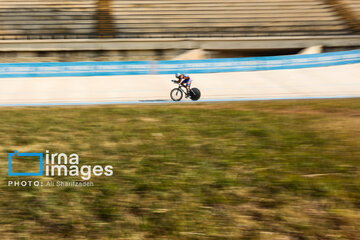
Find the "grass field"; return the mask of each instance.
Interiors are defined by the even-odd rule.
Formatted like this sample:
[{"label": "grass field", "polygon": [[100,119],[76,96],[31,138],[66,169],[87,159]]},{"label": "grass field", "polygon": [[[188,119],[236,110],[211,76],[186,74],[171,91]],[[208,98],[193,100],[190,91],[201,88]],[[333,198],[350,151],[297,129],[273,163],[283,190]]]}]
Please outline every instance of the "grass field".
[{"label": "grass field", "polygon": [[[360,239],[360,99],[345,99],[341,100],[316,100],[189,104],[74,107],[6,108],[0,109],[0,180],[0,236],[4,239],[58,239],[62,238],[83,239],[222,239],[305,240]],[[103,176],[91,178],[96,186],[79,188],[73,187],[8,187],[6,181],[20,179],[49,181],[50,177],[7,177],[7,153],[16,150],[23,152],[43,152],[48,149],[52,152],[77,153],[80,157],[80,164],[114,165],[114,175],[110,177]],[[54,179],[71,180],[71,177],[55,177]]]}]

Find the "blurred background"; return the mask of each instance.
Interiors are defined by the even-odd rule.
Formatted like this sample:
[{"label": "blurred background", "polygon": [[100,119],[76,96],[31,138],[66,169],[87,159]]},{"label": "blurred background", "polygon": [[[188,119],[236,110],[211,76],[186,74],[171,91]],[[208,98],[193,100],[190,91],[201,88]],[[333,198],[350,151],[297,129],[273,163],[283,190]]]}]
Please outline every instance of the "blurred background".
[{"label": "blurred background", "polygon": [[[30,107],[0,107],[0,236],[4,239],[173,239],[316,240],[360,240],[360,103],[359,98],[341,99],[294,100],[184,104],[160,104]],[[360,49],[360,4],[359,0],[82,0],[0,0],[0,63],[163,60],[182,60],[304,54]],[[118,97],[124,83],[131,82],[131,88],[124,87],[124,95],[141,86],[151,93],[155,87],[168,97],[169,76],[113,76],[107,83],[105,77],[33,78],[0,78],[0,97],[3,102],[16,95],[14,102],[54,100],[54,95],[69,96],[74,100],[93,99],[100,92]],[[92,177],[93,187],[8,187],[8,181],[20,180],[33,181],[79,181],[77,177],[8,177],[8,153],[16,151],[25,152],[78,153],[81,165],[113,165],[114,176]],[[351,93],[359,95],[357,77],[360,64],[349,64],[340,72],[336,66],[328,73],[324,67],[314,71],[299,70],[296,79],[288,72],[279,71],[272,75],[266,71],[226,75],[234,84],[227,87],[235,91],[244,88],[243,76],[249,76],[245,93],[259,88],[296,93],[311,86],[324,94],[335,89],[337,94]],[[198,76],[200,89],[212,88],[215,94],[226,92],[224,85],[214,73]],[[43,92],[48,98],[33,98],[29,90]],[[154,79],[166,83],[160,90]],[[30,166],[17,162],[13,168]],[[344,71],[351,81],[342,80]],[[85,99],[80,91],[91,93]],[[103,92],[99,85],[107,85]],[[208,86],[209,79],[216,85]],[[8,65],[2,64],[4,73]]]},{"label": "blurred background", "polygon": [[254,56],[266,56],[286,54],[295,54],[306,48],[315,47],[301,53],[313,53],[354,49],[360,47],[359,28],[360,9],[358,0],[227,0],[221,1],[159,0],[155,1],[147,0],[77,0],[49,1],[43,0],[29,1],[13,0],[15,1],[0,0],[0,39],[9,41],[1,41],[0,62],[46,62],[69,61],[114,61],[147,60],[193,59]]}]

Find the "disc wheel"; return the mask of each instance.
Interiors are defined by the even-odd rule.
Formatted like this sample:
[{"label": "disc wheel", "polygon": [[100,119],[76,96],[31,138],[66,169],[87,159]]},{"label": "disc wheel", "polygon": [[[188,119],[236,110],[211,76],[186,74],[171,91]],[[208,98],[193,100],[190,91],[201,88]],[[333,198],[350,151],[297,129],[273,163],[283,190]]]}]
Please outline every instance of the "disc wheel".
[{"label": "disc wheel", "polygon": [[192,88],[190,92],[190,99],[194,101],[196,101],[200,99],[201,95],[201,93],[199,89],[197,88]]}]

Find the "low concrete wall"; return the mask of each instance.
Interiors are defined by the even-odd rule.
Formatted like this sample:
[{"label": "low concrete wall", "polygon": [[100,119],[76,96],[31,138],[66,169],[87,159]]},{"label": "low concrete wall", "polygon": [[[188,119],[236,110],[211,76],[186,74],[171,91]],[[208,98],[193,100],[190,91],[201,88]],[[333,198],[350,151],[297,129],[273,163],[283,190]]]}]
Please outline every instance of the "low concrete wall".
[{"label": "low concrete wall", "polygon": [[360,48],[360,35],[352,36],[291,37],[224,38],[212,38],[146,39],[121,39],[65,40],[8,40],[0,41],[0,62],[54,62],[77,61],[115,61],[150,60],[169,60],[186,51],[194,49],[203,49],[209,51],[237,51],[241,56],[241,51],[247,52],[247,57],[249,52],[254,51],[258,53],[262,51],[292,49],[300,49],[310,47],[316,45],[322,45],[325,49],[330,48],[338,48],[349,49]]}]

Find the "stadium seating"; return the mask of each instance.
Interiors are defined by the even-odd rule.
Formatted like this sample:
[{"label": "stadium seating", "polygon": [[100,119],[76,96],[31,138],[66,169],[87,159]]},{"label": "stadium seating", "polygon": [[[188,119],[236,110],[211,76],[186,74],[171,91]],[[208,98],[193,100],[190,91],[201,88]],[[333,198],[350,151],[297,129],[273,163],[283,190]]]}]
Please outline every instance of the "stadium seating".
[{"label": "stadium seating", "polygon": [[[119,38],[172,37],[247,37],[270,36],[343,35],[353,34],[352,30],[347,23],[332,6],[321,0],[198,0],[103,0],[99,1],[95,0],[0,0],[0,39],[74,38],[114,37]],[[343,0],[348,2],[356,9],[360,8],[359,0]]]},{"label": "stadium seating", "polygon": [[249,1],[241,0],[200,0],[196,1],[190,0],[133,0],[129,1],[121,0],[113,0],[113,13],[119,37],[224,37],[259,36],[269,36],[320,35],[341,35],[350,33],[348,27],[344,22],[330,6],[319,0],[253,0]]},{"label": "stadium seating", "polygon": [[343,0],[343,3],[348,5],[348,8],[353,10],[353,11],[356,15],[358,18],[359,20],[360,18],[360,1],[358,0]]},{"label": "stadium seating", "polygon": [[345,11],[347,15],[347,18],[350,23],[357,31],[360,31],[360,1],[358,0],[341,0],[341,5]]},{"label": "stadium seating", "polygon": [[10,0],[0,0],[0,39],[23,39],[70,38],[89,38],[94,36],[96,27],[96,19],[94,18],[96,10],[96,0]]}]

